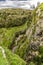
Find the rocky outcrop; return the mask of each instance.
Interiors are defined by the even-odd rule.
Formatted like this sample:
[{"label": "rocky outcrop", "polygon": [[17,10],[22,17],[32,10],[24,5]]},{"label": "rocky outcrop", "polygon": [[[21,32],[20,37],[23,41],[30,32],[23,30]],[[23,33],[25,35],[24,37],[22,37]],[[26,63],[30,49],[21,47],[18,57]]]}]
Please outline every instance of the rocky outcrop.
[{"label": "rocky outcrop", "polygon": [[[38,12],[36,14],[36,16],[37,14],[36,19],[39,19],[37,20],[36,21],[35,26],[34,30],[35,28],[34,32],[35,33],[30,36],[32,37],[30,41],[29,46],[27,49],[27,51],[25,57],[26,61],[28,62],[33,60],[34,58],[35,57],[39,55],[39,51],[38,51],[40,46],[43,46],[43,18],[39,18],[42,17],[40,16],[41,12],[39,8],[36,12]],[[43,14],[43,13],[42,12],[42,14]],[[33,29],[32,30],[33,32]],[[31,33],[31,32],[30,31],[30,33]],[[29,35],[30,35],[30,34],[29,33]],[[29,39],[30,39],[30,38],[29,37]],[[37,18],[37,17],[38,17],[38,18]]]}]

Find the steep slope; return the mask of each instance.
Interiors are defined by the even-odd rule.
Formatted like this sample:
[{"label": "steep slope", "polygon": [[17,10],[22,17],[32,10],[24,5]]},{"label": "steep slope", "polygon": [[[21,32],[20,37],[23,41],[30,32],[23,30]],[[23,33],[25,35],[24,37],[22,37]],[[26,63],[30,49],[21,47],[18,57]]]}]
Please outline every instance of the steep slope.
[{"label": "steep slope", "polygon": [[[29,27],[27,25],[28,29],[27,27],[25,34],[22,35],[24,36],[19,37],[21,36],[18,36],[17,40],[19,40],[15,43],[17,43],[17,46],[14,46],[13,52],[14,52],[24,59],[28,62],[28,65],[30,62],[30,65],[32,61],[34,63],[32,64],[39,65],[37,64],[42,65],[43,65],[43,50],[42,52],[43,48],[43,8],[41,8],[42,6],[42,4],[38,6],[32,13],[32,18],[30,19],[32,19],[30,24]],[[18,38],[20,37],[20,39]],[[28,22],[28,24],[29,24],[29,23]]]},{"label": "steep slope", "polygon": [[[29,16],[29,14],[32,12],[27,10],[22,10],[22,9],[3,9],[3,10],[0,10],[0,49],[1,49],[1,53],[0,53],[0,60],[2,61],[0,63],[2,63],[3,62],[3,65],[7,65],[8,64],[8,65],[26,65],[26,62],[18,56],[20,54],[17,55],[9,51],[11,51],[11,46],[12,48],[17,45],[19,46],[18,43],[16,43],[17,40],[16,40],[17,37],[18,36],[20,35],[21,36],[22,33],[22,35],[25,34],[25,32],[27,28],[28,17],[27,16]],[[5,59],[3,59],[3,51],[5,52],[6,58]],[[16,17],[16,19],[17,21],[14,20],[14,18]],[[22,22],[23,24],[22,25],[20,23]],[[23,23],[24,20],[26,21]],[[25,15],[26,15],[26,18],[25,18]],[[9,15],[11,18],[9,18]],[[14,23],[12,23],[12,20]],[[16,26],[15,23],[17,24]],[[18,25],[19,23],[20,25]],[[5,62],[5,60],[7,61]],[[8,19],[6,20],[6,19]],[[11,19],[13,19],[11,20]],[[9,25],[9,24],[11,24]],[[1,59],[2,58],[2,60]],[[21,10],[22,10],[22,11]],[[29,13],[29,14],[28,13]],[[28,15],[27,15],[28,14]],[[14,17],[13,17],[14,16]],[[9,18],[9,19],[8,18]],[[10,20],[10,21],[9,21]],[[8,21],[9,21],[9,22]],[[20,22],[20,23],[19,22]],[[14,26],[13,25],[14,25]],[[10,49],[10,50],[9,49]],[[7,63],[8,62],[8,63]],[[9,63],[10,62],[10,63]]]},{"label": "steep slope", "polygon": [[[9,15],[11,15],[11,18],[12,20],[8,19],[8,21],[7,20],[8,24],[7,25],[9,25],[9,22],[8,22],[10,20],[11,23],[10,26],[6,27],[6,25],[5,26],[3,26],[4,24],[3,23],[5,23],[6,24],[6,22],[4,21],[4,22],[3,21],[1,22],[0,20],[0,23],[1,23],[0,25],[2,24],[2,26],[0,27],[0,41],[2,41],[0,42],[0,46],[2,46],[5,49],[6,59],[7,59],[8,63],[10,62],[10,64],[9,65],[26,65],[26,63],[22,59],[24,59],[27,62],[27,65],[38,65],[39,64],[39,65],[43,65],[43,3],[41,4],[36,9],[32,11],[24,10],[21,11],[21,9],[17,9],[17,12],[16,9],[14,10],[14,9],[7,9],[8,10],[6,14],[6,10],[5,9],[3,11],[1,11],[3,17],[3,11],[4,11],[5,15],[7,15],[9,19]],[[21,23],[22,22],[23,24],[22,25],[21,24],[20,25],[17,25],[16,26],[14,25],[14,26],[11,25],[15,24],[15,21],[17,24],[19,24],[19,22]],[[15,14],[17,17],[16,17],[16,20],[17,20],[16,22],[15,20],[13,21],[12,15],[14,15],[14,18],[15,18]],[[21,16],[20,18],[18,18],[18,15]],[[25,23],[23,23],[23,21],[25,20]],[[24,18],[26,14],[26,18]],[[14,23],[12,24],[12,21],[14,22]],[[7,16],[5,20],[7,19]],[[24,17],[22,18],[22,16]],[[2,17],[2,19],[4,18]],[[1,15],[0,16],[1,17]],[[16,55],[16,54],[18,54]],[[19,55],[17,56],[17,55]],[[21,57],[19,58],[19,57]],[[21,59],[21,58],[23,58]],[[5,16],[4,16],[5,17]],[[20,19],[20,20],[19,20]],[[2,23],[3,22],[3,23]]]},{"label": "steep slope", "polygon": [[[33,17],[34,19],[33,19],[34,24],[32,22],[33,26],[31,27],[31,30],[29,36],[31,37],[29,38],[29,46],[28,45],[27,51],[25,56],[26,57],[26,60],[27,62],[31,62],[31,61],[35,63],[35,65],[38,65],[39,64],[39,65],[43,65],[43,51],[42,50],[43,50],[43,3],[36,8],[36,10],[34,10],[34,14],[33,15],[35,16]],[[32,28],[33,27],[33,29]],[[31,36],[30,35],[31,34]],[[32,34],[31,33],[32,33]]]}]

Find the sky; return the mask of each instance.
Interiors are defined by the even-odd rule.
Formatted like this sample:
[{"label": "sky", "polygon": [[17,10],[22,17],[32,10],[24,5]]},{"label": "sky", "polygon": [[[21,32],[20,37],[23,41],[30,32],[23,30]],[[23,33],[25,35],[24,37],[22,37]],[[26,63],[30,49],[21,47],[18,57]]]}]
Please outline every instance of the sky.
[{"label": "sky", "polygon": [[43,2],[43,0],[0,0],[0,8],[8,8],[6,7],[13,8],[11,7],[16,8],[18,8],[29,9],[31,5],[32,6],[34,4],[36,8],[37,4],[37,2],[41,2],[39,3]]}]

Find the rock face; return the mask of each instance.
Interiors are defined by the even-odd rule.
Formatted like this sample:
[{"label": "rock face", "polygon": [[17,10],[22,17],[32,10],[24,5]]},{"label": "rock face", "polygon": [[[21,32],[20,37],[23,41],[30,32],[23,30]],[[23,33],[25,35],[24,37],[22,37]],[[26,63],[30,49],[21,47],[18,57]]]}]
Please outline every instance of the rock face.
[{"label": "rock face", "polygon": [[[43,19],[42,14],[43,14],[40,9],[38,9],[36,15],[37,15],[36,18],[37,19],[39,19],[35,22],[37,22],[35,25],[35,29],[34,34],[31,35],[31,37],[32,37],[30,41],[29,46],[27,49],[27,51],[25,57],[26,61],[29,62],[33,60],[34,58],[35,57],[39,55],[39,50],[38,52],[39,48],[39,47],[43,46]],[[41,14],[41,15],[40,16],[40,14]],[[37,17],[38,15],[38,18]],[[40,19],[40,17],[41,17],[41,18]]]}]

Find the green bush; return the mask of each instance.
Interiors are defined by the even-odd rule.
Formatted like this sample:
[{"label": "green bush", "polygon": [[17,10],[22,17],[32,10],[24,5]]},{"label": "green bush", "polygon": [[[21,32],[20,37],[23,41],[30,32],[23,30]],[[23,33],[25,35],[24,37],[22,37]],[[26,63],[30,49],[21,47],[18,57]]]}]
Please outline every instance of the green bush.
[{"label": "green bush", "polygon": [[40,46],[39,49],[40,54],[42,54],[43,56],[43,46]]},{"label": "green bush", "polygon": [[36,65],[32,62],[30,62],[29,65]]}]

